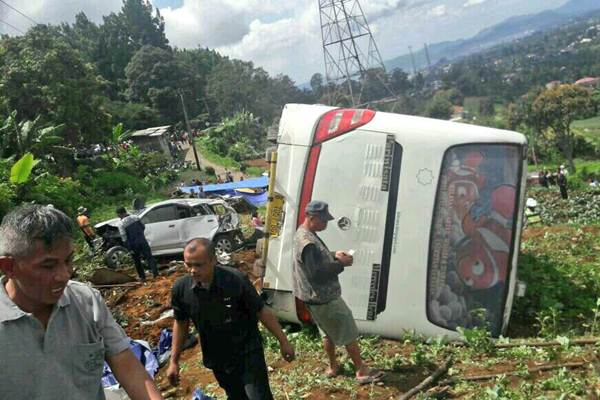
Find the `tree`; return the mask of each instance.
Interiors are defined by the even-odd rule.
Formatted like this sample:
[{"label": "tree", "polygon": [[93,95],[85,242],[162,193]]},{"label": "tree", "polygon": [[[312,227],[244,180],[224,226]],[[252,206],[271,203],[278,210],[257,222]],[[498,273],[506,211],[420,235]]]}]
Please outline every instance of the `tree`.
[{"label": "tree", "polygon": [[494,98],[492,97],[485,97],[480,100],[479,105],[479,114],[485,116],[490,116],[494,115],[495,111],[494,104]]},{"label": "tree", "polygon": [[324,88],[323,85],[323,75],[319,73],[314,73],[316,74],[313,74],[310,80],[310,85],[313,92],[318,99],[322,96]]},{"label": "tree", "polygon": [[390,79],[390,83],[393,90],[398,94],[405,94],[412,89],[412,85],[410,81],[407,73],[401,69],[397,68],[392,71]]},{"label": "tree", "polygon": [[[194,78],[191,73],[192,68],[176,58],[170,49],[164,49],[152,46],[143,46],[132,58],[125,70],[128,88],[126,94],[129,100],[150,105],[161,115],[163,122],[169,123],[182,118],[182,111],[179,99],[179,93],[184,92],[192,99],[196,99],[196,93],[192,90],[194,86]],[[195,109],[189,111],[194,114],[199,110]]]},{"label": "tree", "polygon": [[18,121],[33,120],[39,117],[39,123],[52,125],[65,124],[61,134],[66,145],[72,145],[102,141],[104,135],[109,129],[109,116],[103,108],[104,99],[101,88],[101,83],[97,78],[93,65],[85,62],[80,52],[72,48],[56,27],[37,25],[29,30],[25,36],[3,39],[0,43],[0,86],[2,90],[0,94],[0,112],[8,113],[16,109]]},{"label": "tree", "polygon": [[169,48],[167,39],[164,32],[164,21],[159,12],[155,13],[151,3],[145,0],[123,0],[123,6],[118,14],[112,13],[102,18],[104,23],[100,26],[100,33],[98,41],[98,49],[97,62],[98,68],[103,77],[110,81],[114,85],[112,96],[116,96],[118,90],[123,89],[119,85],[119,80],[125,78],[125,68],[135,53],[145,45],[157,47],[165,49]]},{"label": "tree", "polygon": [[554,133],[556,142],[563,155],[567,160],[570,170],[574,173],[575,167],[573,160],[574,134],[571,129],[571,125],[574,120],[590,117],[594,112],[594,103],[590,91],[581,87],[574,85],[561,85],[556,88],[544,91],[535,99],[532,110],[540,122],[541,128],[550,128]]},{"label": "tree", "polygon": [[441,95],[435,95],[431,102],[429,103],[425,112],[426,116],[431,118],[447,120],[451,117],[453,109],[452,104],[445,96]]},{"label": "tree", "polygon": [[98,56],[98,47],[100,35],[100,28],[95,24],[89,20],[85,13],[81,12],[76,15],[75,20],[72,26],[63,22],[60,28],[64,36],[73,47],[80,51],[87,61],[92,62],[96,60]]}]

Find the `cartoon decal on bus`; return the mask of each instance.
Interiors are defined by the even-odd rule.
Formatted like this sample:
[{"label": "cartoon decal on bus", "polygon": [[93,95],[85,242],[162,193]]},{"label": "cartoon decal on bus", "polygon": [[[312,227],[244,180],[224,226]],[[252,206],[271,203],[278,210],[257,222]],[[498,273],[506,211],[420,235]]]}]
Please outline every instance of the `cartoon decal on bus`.
[{"label": "cartoon decal on bus", "polygon": [[491,144],[472,144],[453,147],[447,151],[443,161],[435,208],[430,242],[427,305],[428,318],[432,323],[445,328],[488,326],[492,333],[496,335],[500,332],[508,288],[507,284],[512,255],[514,226],[516,222],[518,188],[521,156],[519,147],[513,145]]}]

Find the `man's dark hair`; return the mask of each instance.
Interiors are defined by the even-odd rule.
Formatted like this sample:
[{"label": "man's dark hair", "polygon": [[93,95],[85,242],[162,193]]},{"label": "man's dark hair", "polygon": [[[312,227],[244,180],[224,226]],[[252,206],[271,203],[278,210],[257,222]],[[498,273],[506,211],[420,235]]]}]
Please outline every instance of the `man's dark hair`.
[{"label": "man's dark hair", "polygon": [[116,210],[116,214],[119,215],[123,214],[127,214],[127,212],[125,208],[126,207],[118,207]]},{"label": "man's dark hair", "polygon": [[72,239],[74,234],[74,228],[71,219],[61,211],[53,207],[40,205],[30,204],[24,206],[18,207],[9,212],[3,219],[0,228],[0,256],[11,256],[20,257],[31,253],[36,240],[41,240],[47,248],[51,248],[57,241],[64,238],[68,238]]},{"label": "man's dark hair", "polygon": [[196,251],[198,246],[203,247],[208,253],[214,257],[216,256],[215,246],[212,241],[206,238],[194,238],[186,243],[185,248],[192,252]]}]

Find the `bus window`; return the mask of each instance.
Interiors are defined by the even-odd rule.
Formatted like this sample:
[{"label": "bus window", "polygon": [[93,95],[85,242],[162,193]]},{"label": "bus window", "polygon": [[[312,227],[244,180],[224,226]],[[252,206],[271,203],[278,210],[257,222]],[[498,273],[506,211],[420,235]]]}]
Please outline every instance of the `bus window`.
[{"label": "bus window", "polygon": [[488,327],[495,336],[500,332],[508,288],[515,230],[518,210],[517,203],[522,164],[520,146],[496,144],[471,144],[452,147],[446,152],[442,165],[432,225],[429,255],[427,292],[427,314],[430,321],[439,326],[454,330],[458,327]]}]

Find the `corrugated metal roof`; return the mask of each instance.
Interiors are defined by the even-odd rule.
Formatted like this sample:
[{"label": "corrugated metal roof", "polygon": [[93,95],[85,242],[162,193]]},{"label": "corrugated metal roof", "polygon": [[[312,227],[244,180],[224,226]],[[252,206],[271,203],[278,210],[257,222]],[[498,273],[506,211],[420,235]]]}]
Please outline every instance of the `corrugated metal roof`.
[{"label": "corrugated metal roof", "polygon": [[136,131],[130,135],[132,136],[130,137],[141,137],[145,136],[152,137],[160,136],[168,132],[171,125],[166,126],[154,127]]}]

